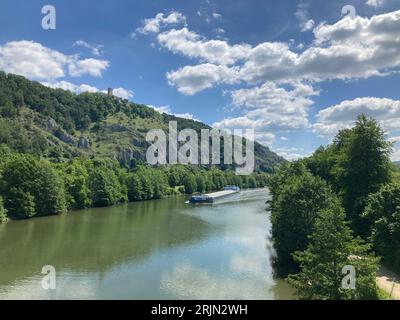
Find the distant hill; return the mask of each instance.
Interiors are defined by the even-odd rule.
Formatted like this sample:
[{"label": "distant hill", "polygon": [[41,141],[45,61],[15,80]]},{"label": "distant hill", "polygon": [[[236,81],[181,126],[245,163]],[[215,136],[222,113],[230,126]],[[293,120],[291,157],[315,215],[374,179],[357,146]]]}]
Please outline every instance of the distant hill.
[{"label": "distant hill", "polygon": [[[151,129],[156,128],[164,129],[167,133],[169,121],[174,120],[178,122],[178,129],[189,128],[199,131],[210,127],[200,122],[175,117],[171,115],[161,114],[149,107],[99,93],[83,93],[78,95],[61,89],[52,89],[20,76],[5,73],[0,71],[0,144],[5,144],[14,150],[25,153],[38,154],[56,161],[61,161],[75,157],[96,155],[115,158],[124,166],[133,167],[137,161],[144,161],[148,144],[145,140],[146,133]],[[261,144],[255,143],[256,168],[261,171],[272,172],[285,160]]]},{"label": "distant hill", "polygon": [[395,161],[397,162],[393,162],[396,166],[400,167],[400,161]]}]

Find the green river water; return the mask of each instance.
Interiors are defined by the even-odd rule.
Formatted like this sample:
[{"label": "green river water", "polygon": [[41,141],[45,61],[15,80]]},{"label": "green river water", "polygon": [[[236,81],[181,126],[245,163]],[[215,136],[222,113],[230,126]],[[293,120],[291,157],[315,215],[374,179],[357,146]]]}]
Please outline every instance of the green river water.
[{"label": "green river water", "polygon": [[[159,200],[133,203],[112,207],[79,211],[61,215],[21,221],[13,221],[5,225],[0,225],[0,299],[291,299],[293,292],[285,280],[274,279],[271,261],[273,253],[272,245],[269,239],[270,229],[269,213],[265,211],[265,203],[269,195],[266,189],[243,191],[213,205],[185,205],[186,198],[182,196]],[[53,265],[56,271],[56,290],[46,290],[42,288],[42,269],[43,265]]]}]

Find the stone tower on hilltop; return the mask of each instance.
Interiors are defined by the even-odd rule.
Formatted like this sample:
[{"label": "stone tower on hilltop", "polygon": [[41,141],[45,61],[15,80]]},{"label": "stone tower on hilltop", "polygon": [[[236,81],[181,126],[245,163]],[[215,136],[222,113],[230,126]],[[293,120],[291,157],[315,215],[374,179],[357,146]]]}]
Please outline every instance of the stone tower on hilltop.
[{"label": "stone tower on hilltop", "polygon": [[113,97],[113,88],[108,88],[108,97]]}]

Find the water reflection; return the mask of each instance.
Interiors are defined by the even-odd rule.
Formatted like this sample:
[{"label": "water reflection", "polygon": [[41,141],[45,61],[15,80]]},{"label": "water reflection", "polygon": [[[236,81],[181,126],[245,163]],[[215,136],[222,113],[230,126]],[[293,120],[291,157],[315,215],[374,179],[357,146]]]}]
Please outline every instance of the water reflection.
[{"label": "water reflection", "polygon": [[[130,204],[117,207],[87,210],[60,216],[13,222],[0,228],[0,298],[67,299],[113,299],[264,299],[291,298],[291,292],[286,283],[274,280],[271,259],[273,253],[269,240],[269,219],[265,209],[266,190],[243,191],[238,197],[212,206],[187,206],[182,197]],[[40,269],[45,264],[55,265],[57,272],[57,291],[43,291],[40,286]]]}]

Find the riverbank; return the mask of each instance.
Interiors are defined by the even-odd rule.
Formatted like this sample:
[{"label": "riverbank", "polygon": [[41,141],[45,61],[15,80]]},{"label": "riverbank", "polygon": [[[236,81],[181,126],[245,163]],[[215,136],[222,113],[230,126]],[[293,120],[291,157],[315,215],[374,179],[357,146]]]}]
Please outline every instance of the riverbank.
[{"label": "riverbank", "polygon": [[389,298],[395,300],[400,300],[400,275],[396,274],[393,272],[389,270],[384,267],[381,267],[378,274],[378,277],[376,278],[378,287],[388,294]]}]

